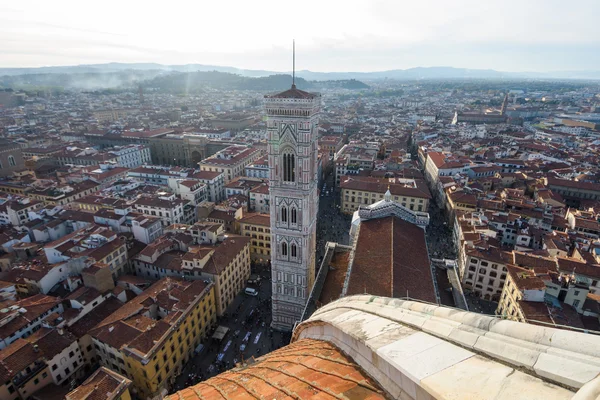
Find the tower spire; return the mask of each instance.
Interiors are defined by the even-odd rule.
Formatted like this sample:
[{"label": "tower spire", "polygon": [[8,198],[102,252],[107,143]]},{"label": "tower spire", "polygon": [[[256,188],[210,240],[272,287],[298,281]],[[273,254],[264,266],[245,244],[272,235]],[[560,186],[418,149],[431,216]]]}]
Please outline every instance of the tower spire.
[{"label": "tower spire", "polygon": [[292,88],[296,89],[295,80],[295,39],[293,39],[293,75]]}]

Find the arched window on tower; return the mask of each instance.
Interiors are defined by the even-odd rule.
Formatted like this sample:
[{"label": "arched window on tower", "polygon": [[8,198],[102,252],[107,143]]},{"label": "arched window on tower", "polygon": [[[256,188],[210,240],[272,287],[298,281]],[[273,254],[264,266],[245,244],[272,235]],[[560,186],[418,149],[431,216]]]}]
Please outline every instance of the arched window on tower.
[{"label": "arched window on tower", "polygon": [[287,256],[288,254],[288,247],[286,242],[282,242],[284,243],[281,243],[281,252],[282,256]]},{"label": "arched window on tower", "polygon": [[283,153],[283,182],[295,182],[295,155],[291,153]]},{"label": "arched window on tower", "polygon": [[291,256],[294,258],[298,257],[297,256],[297,248],[296,244],[292,243],[291,246]]},{"label": "arched window on tower", "polygon": [[291,223],[293,224],[297,224],[297,212],[296,208],[292,208],[291,211]]},{"label": "arched window on tower", "polygon": [[288,219],[288,212],[286,207],[282,207],[281,210],[281,222],[287,223]]},{"label": "arched window on tower", "polygon": [[8,157],[9,166],[16,166],[16,164],[14,156],[10,155]]}]

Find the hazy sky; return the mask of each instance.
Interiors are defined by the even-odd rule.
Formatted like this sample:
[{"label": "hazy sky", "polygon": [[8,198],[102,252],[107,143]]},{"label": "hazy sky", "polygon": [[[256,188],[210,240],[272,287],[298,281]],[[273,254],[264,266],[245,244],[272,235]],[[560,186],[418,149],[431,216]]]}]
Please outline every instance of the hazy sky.
[{"label": "hazy sky", "polygon": [[297,68],[318,71],[367,71],[424,66],[447,66],[517,71],[600,70],[600,0],[506,0],[494,2],[475,0],[304,0],[300,1],[242,0],[143,1],[131,0],[103,0],[98,2],[61,0],[20,0],[0,3],[0,67],[28,67],[54,65],[70,65],[113,62],[156,62],[164,64],[197,63],[282,71],[291,70],[291,41],[295,37],[297,46]]}]

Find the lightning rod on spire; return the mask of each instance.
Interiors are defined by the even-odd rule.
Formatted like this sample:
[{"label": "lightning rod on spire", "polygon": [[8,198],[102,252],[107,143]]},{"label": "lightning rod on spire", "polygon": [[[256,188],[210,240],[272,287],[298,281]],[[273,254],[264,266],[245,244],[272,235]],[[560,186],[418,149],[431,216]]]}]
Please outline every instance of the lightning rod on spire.
[{"label": "lightning rod on spire", "polygon": [[295,39],[293,39],[293,75],[292,88],[295,88]]}]

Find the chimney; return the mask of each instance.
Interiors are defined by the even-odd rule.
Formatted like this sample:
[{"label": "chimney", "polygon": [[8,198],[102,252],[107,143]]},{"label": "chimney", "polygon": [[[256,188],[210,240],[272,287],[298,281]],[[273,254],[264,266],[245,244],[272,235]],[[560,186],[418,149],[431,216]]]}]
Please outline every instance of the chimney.
[{"label": "chimney", "polygon": [[64,333],[64,332],[63,328],[57,328],[57,331],[59,335],[63,335]]},{"label": "chimney", "polygon": [[34,344],[33,347],[34,352],[37,352],[35,353],[39,352],[39,348],[37,344]]}]

